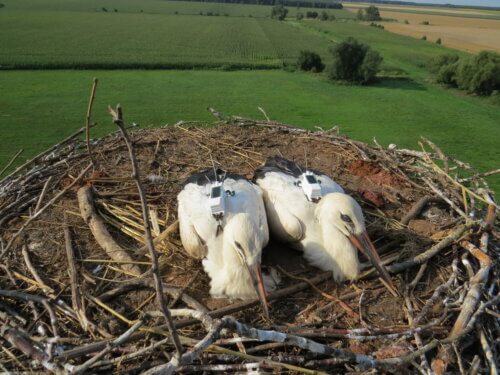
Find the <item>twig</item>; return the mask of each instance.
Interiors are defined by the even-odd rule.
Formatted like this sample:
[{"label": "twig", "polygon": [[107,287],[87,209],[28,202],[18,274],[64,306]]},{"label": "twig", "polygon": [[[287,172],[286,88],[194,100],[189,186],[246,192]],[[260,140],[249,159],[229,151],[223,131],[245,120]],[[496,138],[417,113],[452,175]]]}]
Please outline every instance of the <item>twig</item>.
[{"label": "twig", "polygon": [[0,176],[10,167],[17,158],[24,150],[25,149],[20,149],[11,159],[8,163],[0,172]]},{"label": "twig", "polygon": [[82,179],[83,177],[92,166],[90,163],[77,177],[73,182],[61,191],[54,197],[44,206],[32,216],[27,219],[27,220],[10,239],[7,245],[3,250],[0,255],[0,260],[12,249],[12,245],[19,236],[26,228],[30,224],[38,217],[48,208],[57,201],[68,191]]},{"label": "twig", "polygon": [[115,340],[111,342],[102,350],[96,355],[81,365],[73,367],[69,365],[66,366],[66,369],[70,371],[70,373],[77,374],[83,373],[107,354],[117,347],[121,345],[127,341],[131,336],[135,332],[143,325],[143,321],[141,319],[137,322],[125,332],[121,335]]},{"label": "twig", "polygon": [[52,180],[53,176],[49,176],[44,185],[41,193],[38,200],[34,210],[34,213],[37,213],[42,203],[47,191],[49,185]]},{"label": "twig", "polygon": [[399,221],[403,224],[406,225],[413,219],[420,214],[420,213],[425,206],[430,203],[441,203],[445,201],[442,198],[438,197],[428,196],[424,196],[412,206],[408,213]]},{"label": "twig", "polygon": [[309,284],[311,288],[324,297],[329,300],[338,303],[347,313],[347,314],[356,319],[360,319],[360,315],[355,312],[352,308],[340,299],[332,295],[326,293],[321,290],[313,283],[309,279],[295,276],[291,274],[286,271],[280,266],[278,266],[279,270],[283,273],[288,277],[296,280],[300,280]]},{"label": "twig", "polygon": [[82,305],[82,298],[80,292],[81,285],[79,287],[77,272],[75,262],[74,252],[71,233],[69,226],[65,224],[64,228],[65,246],[68,263],[68,271],[71,285],[72,303],[73,310],[76,312],[79,317],[79,323],[86,332],[88,328],[88,321],[86,315],[85,310]]},{"label": "twig", "polygon": [[93,156],[91,148],[90,139],[90,124],[92,109],[98,80],[97,78],[93,78],[93,82],[90,96],[87,110],[86,119],[85,130],[86,128],[86,141],[88,154],[91,160],[93,166],[96,167],[96,162]]},{"label": "twig", "polygon": [[414,257],[400,263],[394,264],[386,267],[387,271],[394,273],[398,273],[415,265],[421,264],[428,260],[440,252],[440,251],[449,246],[456,241],[470,228],[477,223],[472,221],[468,223],[460,226],[452,232],[449,236],[445,238],[435,245],[426,251]]},{"label": "twig", "polygon": [[476,323],[478,331],[478,335],[480,340],[481,345],[485,354],[486,359],[489,364],[490,370],[490,375],[497,375],[498,373],[497,365],[495,361],[495,359],[490,346],[486,337],[484,330],[480,324]]},{"label": "twig", "polygon": [[158,302],[163,313],[169,330],[172,336],[172,339],[176,348],[178,359],[181,357],[183,350],[180,340],[177,334],[176,329],[173,323],[163,291],[161,279],[159,274],[158,259],[157,253],[155,249],[151,233],[148,208],[143,188],[140,180],[140,176],[133,146],[124,125],[122,109],[118,104],[115,110],[109,106],[108,109],[113,118],[114,123],[119,127],[128,150],[132,166],[132,177],[135,181],[140,197],[147,245],[149,250],[152,263],[151,269],[154,279]]},{"label": "twig", "polygon": [[25,243],[22,247],[22,253],[26,266],[36,281],[40,284],[42,289],[47,293],[51,294],[55,291],[47,285],[41,278],[31,262],[28,251],[28,247]]},{"label": "twig", "polygon": [[141,270],[137,265],[133,264],[133,259],[113,238],[107,229],[97,211],[94,204],[94,197],[93,188],[90,186],[83,186],[78,191],[78,201],[81,215],[83,219],[88,225],[97,243],[103,248],[110,258],[116,261],[123,262],[125,263],[120,266],[123,270],[137,276],[141,275]]},{"label": "twig", "polygon": [[7,180],[7,179],[16,174],[20,171],[36,162],[43,157],[49,154],[61,146],[71,141],[77,137],[85,131],[83,127],[77,131],[66,138],[57,144],[42,152],[15,169],[15,170],[3,178],[0,182],[0,185]]}]

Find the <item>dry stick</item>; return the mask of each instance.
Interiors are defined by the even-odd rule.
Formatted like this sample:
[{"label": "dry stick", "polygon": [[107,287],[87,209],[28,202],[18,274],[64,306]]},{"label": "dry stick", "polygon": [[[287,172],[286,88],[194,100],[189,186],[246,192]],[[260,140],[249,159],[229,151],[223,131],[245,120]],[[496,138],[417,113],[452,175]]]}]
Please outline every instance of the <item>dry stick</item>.
[{"label": "dry stick", "polygon": [[85,310],[82,305],[82,298],[80,292],[75,261],[74,251],[72,243],[72,238],[70,229],[68,225],[65,225],[64,228],[65,246],[68,263],[68,271],[71,285],[72,303],[73,310],[77,313],[79,322],[83,330],[86,331],[88,330],[88,321],[86,315]]},{"label": "dry stick", "polygon": [[[476,306],[480,302],[482,289],[488,278],[492,264],[491,259],[487,256],[479,256],[479,251],[470,252],[480,260],[481,267],[471,280],[469,290],[466,295],[459,314],[448,337],[450,339],[454,339],[463,333],[471,321],[475,311],[477,311]],[[448,364],[452,358],[450,346],[448,345],[442,347],[437,356],[432,363],[432,367],[435,372],[442,373],[445,371]],[[488,208],[488,214],[486,220],[486,226],[491,228],[495,219],[495,208],[494,204],[490,204]],[[487,250],[487,240],[486,238],[484,250]],[[467,244],[463,245],[468,249]],[[434,370],[439,369],[443,371]]]},{"label": "dry stick", "polygon": [[97,78],[93,78],[93,83],[89,100],[87,112],[86,117],[86,122],[85,126],[86,132],[86,141],[88,154],[91,160],[93,166],[96,167],[96,162],[93,156],[91,148],[90,139],[90,122],[92,110],[98,80]]},{"label": "dry stick", "polygon": [[0,172],[0,176],[8,169],[17,158],[24,150],[25,149],[20,149],[11,159],[8,163]]},{"label": "dry stick", "polygon": [[158,302],[166,320],[168,328],[172,336],[172,339],[177,352],[178,359],[182,357],[183,348],[177,333],[170,314],[165,296],[163,293],[162,282],[159,274],[158,259],[157,253],[155,249],[151,233],[148,208],[143,188],[140,180],[140,176],[133,146],[124,125],[122,110],[119,104],[115,109],[109,106],[108,109],[113,118],[114,123],[119,127],[128,150],[132,166],[132,178],[135,180],[138,191],[140,197],[143,217],[146,240],[150,254],[152,264],[151,269],[154,279]]},{"label": "dry stick", "polygon": [[478,329],[478,333],[481,345],[485,354],[486,359],[489,364],[490,368],[490,375],[497,375],[498,373],[497,365],[495,361],[495,358],[493,354],[490,346],[488,343],[484,330],[480,324],[481,323],[476,323],[476,325]]},{"label": "dry stick", "polygon": [[476,222],[470,221],[470,222],[460,226],[448,236],[432,247],[428,250],[414,257],[404,261],[400,263],[394,264],[386,267],[387,270],[392,273],[398,273],[404,270],[419,264],[421,264],[428,260],[440,252],[440,251],[449,246],[459,239],[468,229],[477,224]]},{"label": "dry stick", "polygon": [[34,342],[26,335],[22,332],[15,328],[9,327],[7,324],[4,328],[4,331],[2,331],[2,336],[13,346],[19,350],[27,356],[43,366],[46,370],[53,371],[57,369],[56,365],[50,362],[49,362],[47,354]]},{"label": "dry stick", "polygon": [[[108,340],[97,342],[65,351],[60,357],[64,358],[65,360],[82,356],[100,350],[107,345]],[[255,300],[236,303],[207,313],[211,317],[221,317],[230,314],[258,305],[259,302],[256,298]],[[276,300],[306,289],[311,285],[305,282],[301,282],[289,287],[273,292],[268,295],[268,300]],[[144,280],[133,281],[129,284],[125,284],[120,287],[113,290],[112,293],[107,292],[100,295],[99,299],[105,301],[115,297],[121,293],[136,288],[138,283],[145,284]],[[309,280],[314,284],[318,284],[332,278],[331,272],[327,271]],[[176,328],[181,328],[193,325],[198,324],[200,320],[194,319],[184,319],[176,322]],[[145,335],[141,332],[133,336],[136,341]],[[154,327],[157,329],[165,329],[164,325]],[[348,295],[354,295],[357,293],[351,293]],[[199,307],[191,306],[199,310]]]},{"label": "dry stick", "polygon": [[428,196],[424,196],[417,202],[413,205],[409,211],[400,221],[402,224],[407,225],[413,219],[418,216],[425,206],[429,203],[441,203],[445,201],[442,198],[438,197]]},{"label": "dry stick", "polygon": [[0,184],[7,180],[10,177],[37,161],[41,158],[50,153],[59,147],[69,142],[85,131],[85,128],[82,128],[77,131],[66,138],[57,144],[42,152],[15,169],[15,170],[3,178],[0,182]]},{"label": "dry stick", "polygon": [[81,365],[76,367],[68,366],[66,367],[69,372],[75,374],[79,374],[83,373],[107,354],[117,347],[121,345],[127,341],[131,336],[135,332],[143,325],[143,321],[141,320],[137,322],[125,332],[116,339],[111,342],[101,351],[96,355]]},{"label": "dry stick", "polygon": [[109,257],[115,261],[124,262],[121,267],[125,271],[137,276],[141,275],[142,273],[139,267],[133,263],[133,259],[112,237],[98,213],[94,205],[93,190],[92,186],[84,186],[79,189],[77,194],[79,206],[82,218],[88,225],[97,243],[105,250]]},{"label": "dry stick", "polygon": [[77,177],[73,182],[61,191],[54,197],[44,206],[37,212],[32,216],[27,219],[27,220],[21,227],[11,238],[7,245],[4,249],[0,255],[0,260],[11,250],[14,242],[30,223],[34,221],[37,217],[41,215],[45,210],[51,206],[57,201],[68,191],[82,179],[85,174],[92,166],[91,162]]},{"label": "dry stick", "polygon": [[487,172],[475,174],[475,175],[466,178],[460,179],[459,178],[458,182],[464,182],[472,180],[483,177],[491,176],[492,175],[498,174],[500,173],[500,169],[496,169]]},{"label": "dry stick", "polygon": [[337,303],[345,310],[347,314],[356,319],[360,319],[360,315],[353,311],[351,307],[340,299],[324,292],[317,287],[311,282],[307,278],[299,277],[293,275],[284,270],[281,266],[278,266],[279,270],[283,273],[288,277],[296,280],[300,280],[305,282],[309,284],[311,288],[324,297],[329,300]]},{"label": "dry stick", "polygon": [[50,183],[52,180],[53,176],[49,176],[49,177],[45,183],[34,210],[34,213],[36,213],[39,209],[42,203],[48,189],[48,187]]},{"label": "dry stick", "polygon": [[39,275],[37,271],[33,265],[30,259],[27,245],[25,243],[22,247],[22,254],[26,265],[28,269],[34,278],[40,285],[43,291],[49,294],[53,294],[54,290],[45,283]]},{"label": "dry stick", "polygon": [[422,178],[433,191],[437,194],[450,205],[451,209],[452,208],[461,216],[466,220],[468,220],[468,218],[467,214],[452,201],[441,191],[428,179],[426,178]]},{"label": "dry stick", "polygon": [[[240,302],[211,311],[208,313],[212,318],[221,317],[229,314],[233,314],[239,311],[258,305],[260,300],[256,299],[255,300]],[[276,300],[303,290],[309,288],[310,284],[305,282],[301,282],[291,286],[268,294],[267,297],[269,301]],[[332,278],[332,272],[326,271],[308,281],[314,284],[318,284]],[[196,324],[199,322],[194,319],[184,319],[176,322],[175,327],[181,328]]]}]

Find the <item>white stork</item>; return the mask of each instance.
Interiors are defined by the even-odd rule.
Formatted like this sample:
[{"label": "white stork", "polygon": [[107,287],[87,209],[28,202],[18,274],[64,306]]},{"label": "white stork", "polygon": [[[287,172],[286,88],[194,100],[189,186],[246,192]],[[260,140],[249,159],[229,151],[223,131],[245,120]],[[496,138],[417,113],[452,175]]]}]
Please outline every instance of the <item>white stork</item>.
[{"label": "white stork", "polygon": [[247,299],[259,297],[266,316],[268,318],[268,310],[264,284],[261,272],[261,254],[269,239],[269,232],[261,189],[243,177],[235,174],[227,174],[221,169],[204,171],[193,175],[188,179],[178,197],[178,215],[181,241],[189,255],[202,261],[204,269],[210,278],[210,294],[215,297],[223,297]]},{"label": "white stork", "polygon": [[346,194],[341,186],[322,173],[306,169],[293,162],[278,156],[267,159],[266,163],[255,172],[255,181],[262,188],[269,226],[272,235],[278,240],[289,243],[295,248],[303,251],[306,259],[313,265],[323,270],[332,271],[334,279],[338,281],[355,279],[359,273],[359,263],[356,248],[368,257],[386,282],[391,293],[395,294],[390,277],[383,266],[375,248],[366,232],[363,214],[360,206],[352,197]]}]

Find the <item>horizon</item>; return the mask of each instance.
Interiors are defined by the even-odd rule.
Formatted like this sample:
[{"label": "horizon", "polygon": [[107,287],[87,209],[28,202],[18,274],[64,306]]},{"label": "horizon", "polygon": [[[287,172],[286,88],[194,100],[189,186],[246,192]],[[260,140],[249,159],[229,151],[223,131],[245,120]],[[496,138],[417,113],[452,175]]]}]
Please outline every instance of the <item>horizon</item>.
[{"label": "horizon", "polygon": [[496,7],[500,8],[500,0],[474,0],[476,1],[470,0],[400,0],[403,1],[413,2],[419,4],[433,4],[444,5],[449,4],[463,6],[478,7],[476,6],[485,7]]}]

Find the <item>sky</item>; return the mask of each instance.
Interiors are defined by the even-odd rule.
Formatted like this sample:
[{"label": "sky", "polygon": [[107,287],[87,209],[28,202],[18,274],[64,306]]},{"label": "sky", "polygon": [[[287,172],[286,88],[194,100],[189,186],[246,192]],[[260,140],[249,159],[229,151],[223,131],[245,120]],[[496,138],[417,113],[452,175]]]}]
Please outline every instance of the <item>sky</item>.
[{"label": "sky", "polygon": [[418,3],[427,3],[444,4],[467,5],[483,6],[500,7],[500,0],[409,0]]}]

